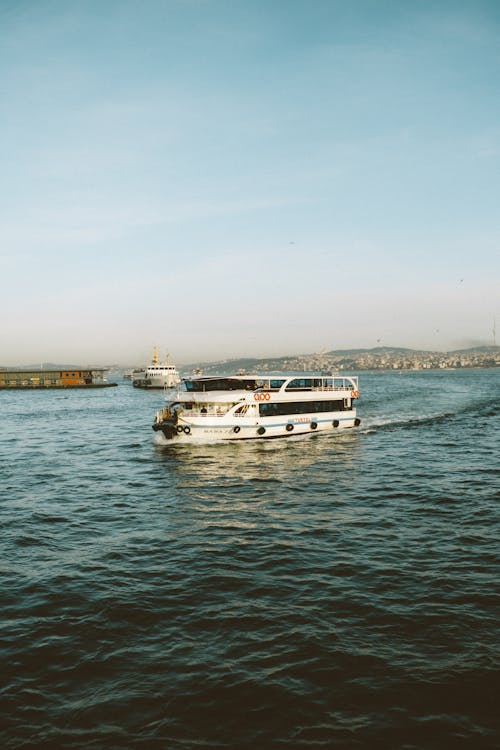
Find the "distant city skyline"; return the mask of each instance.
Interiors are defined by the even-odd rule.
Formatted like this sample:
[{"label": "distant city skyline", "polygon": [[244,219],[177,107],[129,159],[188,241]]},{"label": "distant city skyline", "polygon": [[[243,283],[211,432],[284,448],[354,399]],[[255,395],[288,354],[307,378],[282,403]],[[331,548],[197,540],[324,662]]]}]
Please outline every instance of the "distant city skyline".
[{"label": "distant city skyline", "polygon": [[[422,369],[448,366],[452,363],[464,367],[495,367],[500,365],[500,345],[480,345],[476,347],[446,351],[413,349],[404,347],[379,346],[371,348],[324,350],[313,352],[292,352],[282,355],[271,355],[267,357],[224,357],[220,359],[184,361],[175,363],[178,369],[202,368],[201,372],[219,371],[223,365],[227,365],[227,372],[235,372],[242,368],[246,370],[264,367],[266,371],[284,369],[319,371],[339,368],[339,363],[352,369],[384,369],[384,364],[390,367],[414,367],[420,364]],[[84,363],[64,361],[42,363],[26,362],[19,366],[6,366],[0,361],[0,371],[21,370],[40,371],[44,370],[86,368],[111,370],[120,369],[129,371],[133,368],[150,364],[146,361],[136,362],[90,362]],[[158,357],[154,362],[162,362]],[[169,364],[173,364],[169,357]]]},{"label": "distant city skyline", "polygon": [[175,362],[213,361],[224,358],[277,356],[383,345],[442,351],[492,344],[500,314],[500,126],[499,80],[500,4],[491,0],[423,2],[306,0],[162,0],[67,3],[60,0],[0,0],[0,156],[0,296],[3,312],[0,328],[0,366],[20,366],[31,362],[124,363],[150,361],[153,344]]}]

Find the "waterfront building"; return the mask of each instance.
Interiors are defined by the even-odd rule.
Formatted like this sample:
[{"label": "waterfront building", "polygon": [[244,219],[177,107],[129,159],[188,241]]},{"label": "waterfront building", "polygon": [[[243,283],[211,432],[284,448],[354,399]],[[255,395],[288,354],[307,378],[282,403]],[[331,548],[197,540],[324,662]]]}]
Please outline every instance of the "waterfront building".
[{"label": "waterfront building", "polygon": [[65,369],[44,369],[34,370],[12,369],[0,370],[0,389],[32,389],[55,388],[88,388],[117,386],[117,383],[107,381],[105,375],[107,370],[103,368],[67,368]]}]

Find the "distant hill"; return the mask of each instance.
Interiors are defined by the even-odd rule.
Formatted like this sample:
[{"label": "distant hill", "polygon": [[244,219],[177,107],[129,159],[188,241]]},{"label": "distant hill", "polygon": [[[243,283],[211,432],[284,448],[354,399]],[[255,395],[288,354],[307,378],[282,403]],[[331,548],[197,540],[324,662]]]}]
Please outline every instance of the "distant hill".
[{"label": "distant hill", "polygon": [[[328,352],[301,354],[291,354],[279,357],[255,358],[250,357],[187,363],[178,365],[178,369],[183,375],[199,368],[205,374],[236,373],[240,370],[248,372],[261,370],[270,371],[316,369],[333,366],[356,367],[359,359],[365,357],[384,357],[393,358],[428,357],[434,355],[434,357],[488,355],[499,357],[500,346],[483,345],[465,349],[454,350],[447,352],[385,346],[366,348],[332,350]],[[96,369],[101,368],[112,371],[128,371],[133,366],[113,365],[66,364],[43,362],[43,369]],[[40,369],[40,363],[10,367],[0,366],[0,370],[9,370],[22,369],[35,371]]]},{"label": "distant hill", "polygon": [[206,375],[223,373],[234,374],[241,370],[246,372],[294,370],[301,371],[305,369],[321,369],[332,365],[355,368],[359,359],[365,357],[386,357],[393,358],[428,357],[433,355],[437,357],[454,356],[472,356],[476,354],[491,355],[500,353],[500,346],[482,346],[448,352],[412,349],[400,347],[379,346],[381,347],[350,349],[334,350],[324,353],[296,354],[273,358],[245,358],[227,359],[209,362],[198,362],[180,365],[178,369],[184,374],[199,369]]},{"label": "distant hill", "polygon": [[476,353],[481,354],[495,354],[500,351],[500,347],[491,345],[486,345],[482,346],[477,346],[469,349],[453,350],[446,353],[451,354],[457,355],[470,353],[472,354]]},{"label": "distant hill", "polygon": [[376,353],[385,354],[415,354],[424,353],[424,350],[416,350],[408,348],[396,347],[381,346],[379,347],[375,347],[368,349],[364,348],[358,349],[352,349],[332,350],[326,353],[331,356],[361,356],[365,354],[378,354]]}]

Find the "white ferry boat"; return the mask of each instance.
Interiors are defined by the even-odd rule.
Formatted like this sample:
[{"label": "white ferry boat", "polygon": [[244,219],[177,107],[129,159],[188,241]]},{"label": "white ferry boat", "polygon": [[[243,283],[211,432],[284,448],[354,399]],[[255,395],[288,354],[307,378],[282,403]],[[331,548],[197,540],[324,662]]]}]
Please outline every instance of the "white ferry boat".
[{"label": "white ferry boat", "polygon": [[132,374],[132,385],[137,388],[156,389],[171,389],[176,387],[180,382],[180,376],[175,366],[171,364],[168,353],[164,363],[160,364],[158,356],[157,347],[154,347],[151,364],[145,368],[138,370],[134,370]]},{"label": "white ferry boat", "polygon": [[160,442],[184,442],[278,438],[355,427],[361,422],[356,416],[355,402],[359,395],[357,377],[347,376],[343,377],[311,374],[283,375],[237,375],[225,377],[202,377],[183,379],[180,389],[168,397],[167,405],[156,414],[153,430],[161,435]]}]

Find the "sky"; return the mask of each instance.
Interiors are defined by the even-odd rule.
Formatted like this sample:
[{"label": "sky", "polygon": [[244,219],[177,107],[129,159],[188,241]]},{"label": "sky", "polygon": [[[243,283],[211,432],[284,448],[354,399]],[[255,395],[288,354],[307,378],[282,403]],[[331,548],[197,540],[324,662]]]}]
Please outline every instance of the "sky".
[{"label": "sky", "polygon": [[143,0],[0,0],[0,366],[16,366],[36,362],[140,364],[150,360],[153,344],[177,364],[243,357],[263,357],[384,345],[444,351],[493,342],[494,320],[500,331],[500,5],[497,0]]}]

